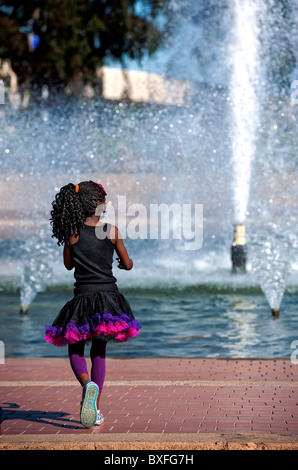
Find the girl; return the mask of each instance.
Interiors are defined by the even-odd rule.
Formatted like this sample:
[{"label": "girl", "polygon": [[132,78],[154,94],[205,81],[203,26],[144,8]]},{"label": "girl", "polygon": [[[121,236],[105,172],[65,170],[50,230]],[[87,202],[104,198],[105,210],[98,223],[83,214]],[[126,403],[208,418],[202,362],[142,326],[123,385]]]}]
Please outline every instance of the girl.
[{"label": "girl", "polygon": [[[117,253],[118,268],[128,270],[134,266],[128,255],[117,227],[99,222],[101,214],[106,210],[105,198],[107,194],[103,186],[92,181],[84,181],[78,185],[70,184],[64,186],[56,196],[52,204],[51,219],[53,235],[58,241],[58,245],[64,244],[64,265],[69,270],[74,269],[74,298],[66,303],[51,326],[46,325],[45,329],[46,335],[44,339],[48,342],[57,346],[68,345],[69,358],[73,372],[83,388],[80,416],[83,425],[89,427],[103,422],[103,417],[99,409],[99,398],[102,391],[105,375],[105,354],[107,341],[123,342],[138,334],[141,327],[133,315],[128,302],[118,290],[112,268],[114,249]],[[91,341],[90,355],[91,359],[91,380],[90,382],[84,352],[86,339]]]}]

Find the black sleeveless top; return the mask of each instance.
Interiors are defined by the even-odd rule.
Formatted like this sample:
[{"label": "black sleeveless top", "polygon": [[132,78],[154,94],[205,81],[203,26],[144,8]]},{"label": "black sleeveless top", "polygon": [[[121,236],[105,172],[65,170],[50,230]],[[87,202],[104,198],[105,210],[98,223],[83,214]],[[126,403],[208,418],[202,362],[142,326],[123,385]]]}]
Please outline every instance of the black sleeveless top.
[{"label": "black sleeveless top", "polygon": [[78,242],[70,245],[75,269],[74,273],[75,281],[75,289],[74,294],[77,295],[81,293],[93,292],[97,290],[117,290],[116,283],[117,279],[113,276],[112,269],[113,257],[115,246],[110,239],[110,235],[111,225],[107,223],[101,226],[94,226],[84,225],[84,228],[80,230],[79,238]]}]

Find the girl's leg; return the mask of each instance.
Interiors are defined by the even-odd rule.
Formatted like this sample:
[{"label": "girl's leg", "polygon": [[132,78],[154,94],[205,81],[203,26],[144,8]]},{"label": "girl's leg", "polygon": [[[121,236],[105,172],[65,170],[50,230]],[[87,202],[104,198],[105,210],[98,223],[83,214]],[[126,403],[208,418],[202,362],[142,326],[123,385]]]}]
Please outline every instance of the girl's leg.
[{"label": "girl's leg", "polygon": [[92,362],[91,375],[91,380],[97,384],[99,389],[99,393],[97,401],[97,407],[99,410],[99,403],[100,395],[102,391],[105,378],[106,367],[105,360],[106,346],[107,342],[103,340],[97,339],[92,339],[92,345],[90,351],[90,357]]},{"label": "girl's leg", "polygon": [[84,355],[85,341],[80,342],[71,344],[70,343],[68,348],[70,363],[73,371],[76,377],[83,387],[89,380],[89,376],[88,372],[87,365]]}]

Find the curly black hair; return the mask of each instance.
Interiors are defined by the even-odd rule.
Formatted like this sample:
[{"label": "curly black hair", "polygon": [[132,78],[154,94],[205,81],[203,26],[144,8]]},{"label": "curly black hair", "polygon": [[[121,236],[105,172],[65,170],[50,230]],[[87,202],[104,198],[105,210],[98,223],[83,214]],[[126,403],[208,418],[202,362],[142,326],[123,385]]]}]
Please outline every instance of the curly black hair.
[{"label": "curly black hair", "polygon": [[103,188],[98,184],[92,181],[84,181],[77,185],[70,183],[67,185],[62,187],[55,197],[55,199],[52,203],[53,208],[51,212],[52,237],[57,238],[59,246],[67,242],[69,238],[80,231],[87,217],[92,216],[95,212],[96,208],[99,204],[104,203],[106,194]]}]

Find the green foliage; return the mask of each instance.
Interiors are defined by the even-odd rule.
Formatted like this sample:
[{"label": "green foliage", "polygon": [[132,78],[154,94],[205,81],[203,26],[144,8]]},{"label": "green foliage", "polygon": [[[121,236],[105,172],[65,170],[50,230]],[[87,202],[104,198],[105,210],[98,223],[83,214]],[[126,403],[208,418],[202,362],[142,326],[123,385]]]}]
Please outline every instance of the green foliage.
[{"label": "green foliage", "polygon": [[[162,42],[162,33],[156,25],[155,19],[165,6],[166,0],[93,0],[46,0],[42,2],[34,0],[0,0],[0,57],[10,59],[14,69],[18,75],[21,82],[60,84],[64,85],[80,77],[80,80],[91,80],[95,77],[96,69],[102,65],[105,57],[117,58],[122,62],[125,56],[141,59],[145,52],[152,54]],[[38,47],[30,52],[28,45],[28,22],[32,17],[34,11],[40,8],[40,15],[35,23],[36,33],[40,40]]]}]

